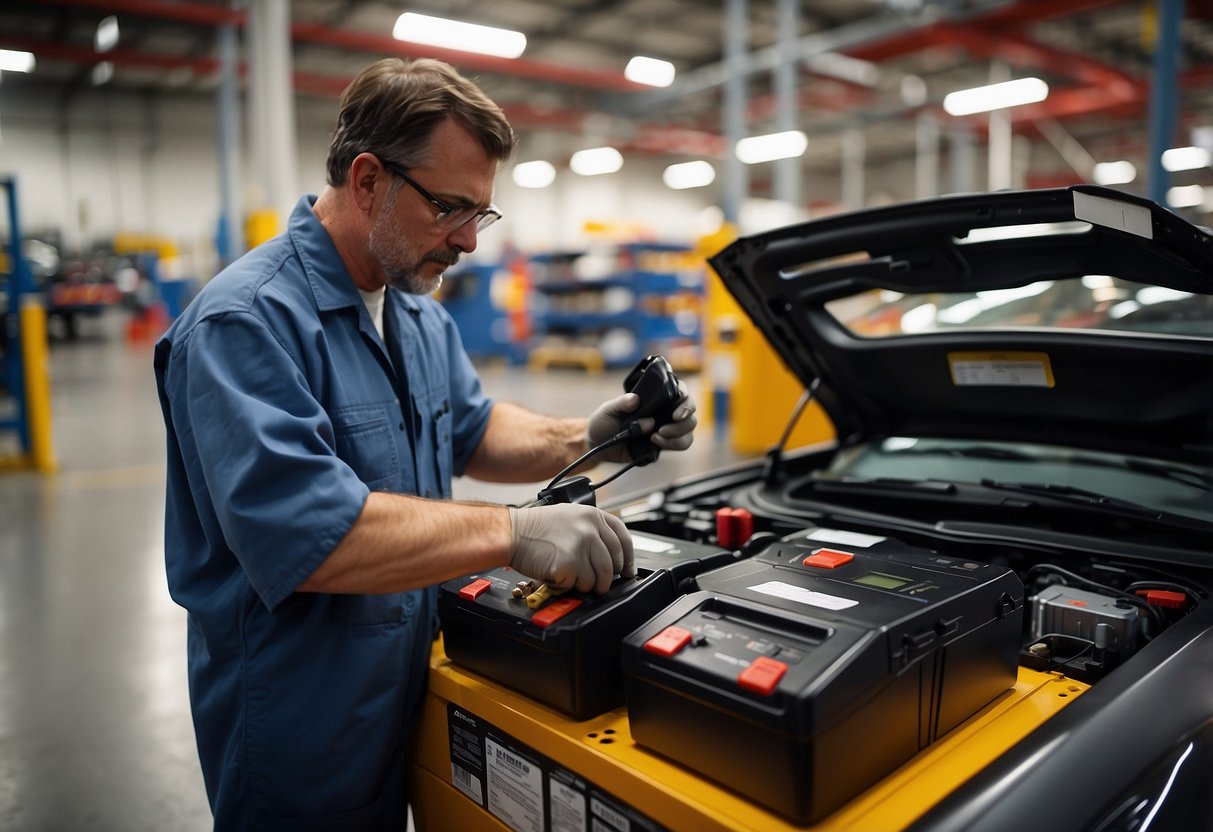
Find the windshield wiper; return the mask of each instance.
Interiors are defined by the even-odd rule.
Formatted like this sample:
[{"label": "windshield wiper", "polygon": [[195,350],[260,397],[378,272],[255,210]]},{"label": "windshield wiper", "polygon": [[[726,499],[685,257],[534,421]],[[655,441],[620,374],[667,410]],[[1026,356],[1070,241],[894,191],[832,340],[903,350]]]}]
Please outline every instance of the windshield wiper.
[{"label": "windshield wiper", "polygon": [[1162,479],[1172,480],[1205,491],[1213,492],[1213,476],[1182,466],[1127,457],[1115,461],[1083,454],[1033,454],[1009,448],[981,445],[927,448],[909,448],[884,452],[888,455],[908,455],[939,456],[1032,463],[1047,462],[1058,462],[1117,470],[1127,470]]},{"label": "windshield wiper", "polygon": [[1198,519],[1150,508],[1135,502],[1102,494],[1073,486],[1045,483],[1011,483],[982,478],[979,484],[990,489],[1050,498],[1072,503],[1116,516],[1124,516],[1148,520],[1170,526],[1189,529],[1199,529],[1207,532],[1210,528],[1210,523]]},{"label": "windshield wiper", "polygon": [[788,495],[795,499],[890,498],[933,500],[973,507],[1010,508],[994,494],[1010,492],[1024,496],[1023,504],[1016,510],[1038,509],[1067,510],[1154,524],[1174,529],[1197,530],[1207,534],[1213,529],[1213,525],[1204,520],[1151,508],[1135,502],[1068,485],[1009,482],[987,479],[972,483],[891,478],[847,477],[839,480],[811,479],[798,483]]},{"label": "windshield wiper", "polygon": [[1073,486],[1048,483],[1011,483],[984,478],[979,481],[982,486],[997,490],[1053,497],[1095,507],[1122,509],[1145,516],[1156,517],[1164,516],[1165,512],[1153,510],[1134,502],[1102,494]]}]

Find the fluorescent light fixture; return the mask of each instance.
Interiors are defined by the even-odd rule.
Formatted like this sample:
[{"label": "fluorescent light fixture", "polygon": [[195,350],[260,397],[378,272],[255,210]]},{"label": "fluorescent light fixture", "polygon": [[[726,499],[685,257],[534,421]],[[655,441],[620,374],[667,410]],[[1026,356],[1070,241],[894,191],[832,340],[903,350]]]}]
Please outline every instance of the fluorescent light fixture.
[{"label": "fluorescent light fixture", "polygon": [[116,16],[111,15],[104,18],[98,23],[94,38],[95,51],[101,53],[109,51],[117,45],[119,38],[119,24]]},{"label": "fluorescent light fixture", "polygon": [[1046,83],[1039,78],[1029,77],[950,93],[943,99],[943,108],[949,115],[960,116],[990,111],[1042,101],[1047,97],[1049,89]]},{"label": "fluorescent light fixture", "polygon": [[35,57],[32,52],[0,49],[0,70],[7,71],[28,73],[32,72],[35,66]]},{"label": "fluorescent light fixture", "polygon": [[109,61],[103,61],[94,65],[91,72],[91,81],[94,86],[101,86],[107,83],[112,79],[114,72],[114,64]]},{"label": "fluorescent light fixture", "polygon": [[536,189],[544,188],[552,184],[556,175],[556,171],[553,165],[546,161],[536,160],[519,164],[514,167],[512,176],[515,183],[520,187]]},{"label": "fluorescent light fixture", "polygon": [[1093,179],[1097,184],[1106,185],[1128,184],[1134,181],[1137,175],[1136,167],[1130,162],[1122,160],[1120,161],[1098,163],[1094,166]]},{"label": "fluorescent light fixture", "polygon": [[1210,165],[1210,155],[1209,151],[1201,147],[1190,146],[1181,148],[1174,148],[1164,151],[1162,155],[1162,165],[1168,172],[1175,172],[1199,169]]},{"label": "fluorescent light fixture", "polygon": [[658,87],[666,87],[671,85],[675,77],[676,71],[674,65],[670,62],[658,59],[640,56],[631,58],[625,69],[625,77],[632,82]]},{"label": "fluorescent light fixture", "polygon": [[1205,198],[1205,189],[1202,185],[1175,186],[1168,190],[1166,196],[1167,204],[1175,208],[1183,208],[1203,206]]},{"label": "fluorescent light fixture", "polygon": [[468,52],[473,52],[506,58],[518,58],[526,48],[526,37],[521,32],[461,22],[406,11],[397,19],[392,33],[395,39]]},{"label": "fluorescent light fixture", "polygon": [[754,164],[786,158],[800,157],[805,153],[808,143],[806,133],[797,130],[744,138],[738,141],[735,152],[738,159],[745,164]]},{"label": "fluorescent light fixture", "polygon": [[706,186],[714,181],[716,176],[716,171],[710,163],[701,160],[671,165],[664,170],[663,177],[663,182],[672,189],[679,190]]},{"label": "fluorescent light fixture", "polygon": [[622,155],[613,147],[600,147],[578,151],[573,154],[570,160],[570,168],[579,175],[590,176],[612,173],[618,171],[622,166],[623,162]]}]

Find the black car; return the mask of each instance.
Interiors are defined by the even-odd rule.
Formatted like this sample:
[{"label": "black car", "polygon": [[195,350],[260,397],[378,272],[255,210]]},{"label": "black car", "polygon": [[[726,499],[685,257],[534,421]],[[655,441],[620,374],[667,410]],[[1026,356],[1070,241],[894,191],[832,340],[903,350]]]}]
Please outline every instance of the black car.
[{"label": "black car", "polygon": [[[677,604],[624,644],[629,716],[637,740],[735,787],[761,762],[726,762],[715,772],[692,747],[705,726],[756,738],[775,718],[773,707],[747,715],[745,729],[722,724],[737,709],[691,693],[680,699],[671,653],[691,613],[707,615],[713,594],[733,597],[720,608],[771,628],[794,618],[805,632],[850,626],[829,612],[789,600],[788,582],[820,552],[862,555],[872,542],[890,540],[949,571],[991,567],[1007,580],[989,596],[1014,627],[990,638],[999,657],[964,679],[1005,689],[1004,675],[1025,667],[1078,680],[1091,687],[916,819],[911,828],[938,830],[1121,830],[1213,828],[1213,391],[1213,235],[1152,202],[1107,188],[1079,187],[947,197],[835,216],[740,239],[710,261],[737,301],[832,421],[837,440],[799,450],[772,449],[764,461],[700,475],[613,505],[633,530],[704,544],[719,542],[721,509],[747,517],[736,580],[702,575]],[[967,626],[959,612],[903,633],[880,627],[895,675],[923,648]],[[868,595],[906,595],[904,569],[866,569],[832,585],[861,584]],[[970,659],[957,653],[921,684],[940,733],[951,726],[940,713],[947,682]],[[835,805],[770,804],[783,814],[810,822]],[[798,754],[796,750],[753,777],[754,798]],[[784,671],[790,680],[798,665],[771,660],[774,677],[749,681],[769,694]],[[902,705],[875,701],[856,724],[881,725],[882,710]],[[706,665],[686,669],[687,688],[704,685]],[[828,697],[823,692],[805,720],[823,719]],[[890,757],[868,773],[879,775],[901,759]],[[637,705],[651,694],[665,704]]]}]

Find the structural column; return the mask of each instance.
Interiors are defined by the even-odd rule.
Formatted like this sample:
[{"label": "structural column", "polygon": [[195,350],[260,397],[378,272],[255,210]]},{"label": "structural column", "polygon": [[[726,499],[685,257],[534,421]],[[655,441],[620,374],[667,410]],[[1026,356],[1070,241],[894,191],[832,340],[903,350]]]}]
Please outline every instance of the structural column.
[{"label": "structural column", "polygon": [[[778,0],[777,14],[780,61],[775,70],[775,89],[777,104],[777,129],[782,132],[801,129],[798,109],[799,63],[799,0]],[[794,208],[800,208],[802,203],[801,180],[803,173],[803,162],[800,156],[775,161],[774,171],[774,197]]]},{"label": "structural column", "polygon": [[295,178],[297,155],[290,26],[290,0],[252,0],[250,7],[247,49],[249,68],[249,119],[253,157],[251,177],[264,191],[265,206],[285,218],[298,196]]},{"label": "structural column", "polygon": [[736,226],[740,223],[741,207],[748,190],[748,177],[745,167],[736,156],[735,150],[738,141],[745,137],[747,97],[747,55],[748,7],[747,0],[726,0],[724,43],[726,74],[723,114],[723,131],[726,141],[726,151],[722,184],[722,210],[726,220]]}]

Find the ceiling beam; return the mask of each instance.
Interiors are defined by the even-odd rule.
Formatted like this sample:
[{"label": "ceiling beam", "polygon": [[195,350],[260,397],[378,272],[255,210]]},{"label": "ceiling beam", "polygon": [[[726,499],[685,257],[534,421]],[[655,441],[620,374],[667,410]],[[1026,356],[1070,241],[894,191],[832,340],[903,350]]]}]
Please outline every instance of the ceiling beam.
[{"label": "ceiling beam", "polygon": [[[386,35],[332,27],[323,23],[294,23],[291,27],[292,40],[342,49],[406,58],[433,57],[470,70],[494,73],[609,92],[633,92],[648,89],[625,78],[622,72],[591,70],[573,66],[553,64],[523,58],[509,59],[456,50],[411,44]],[[244,12],[195,2],[165,2],[161,0],[41,0],[46,5],[90,9],[109,14],[129,14],[200,25],[217,26],[230,24],[245,25],[247,16]]]}]

